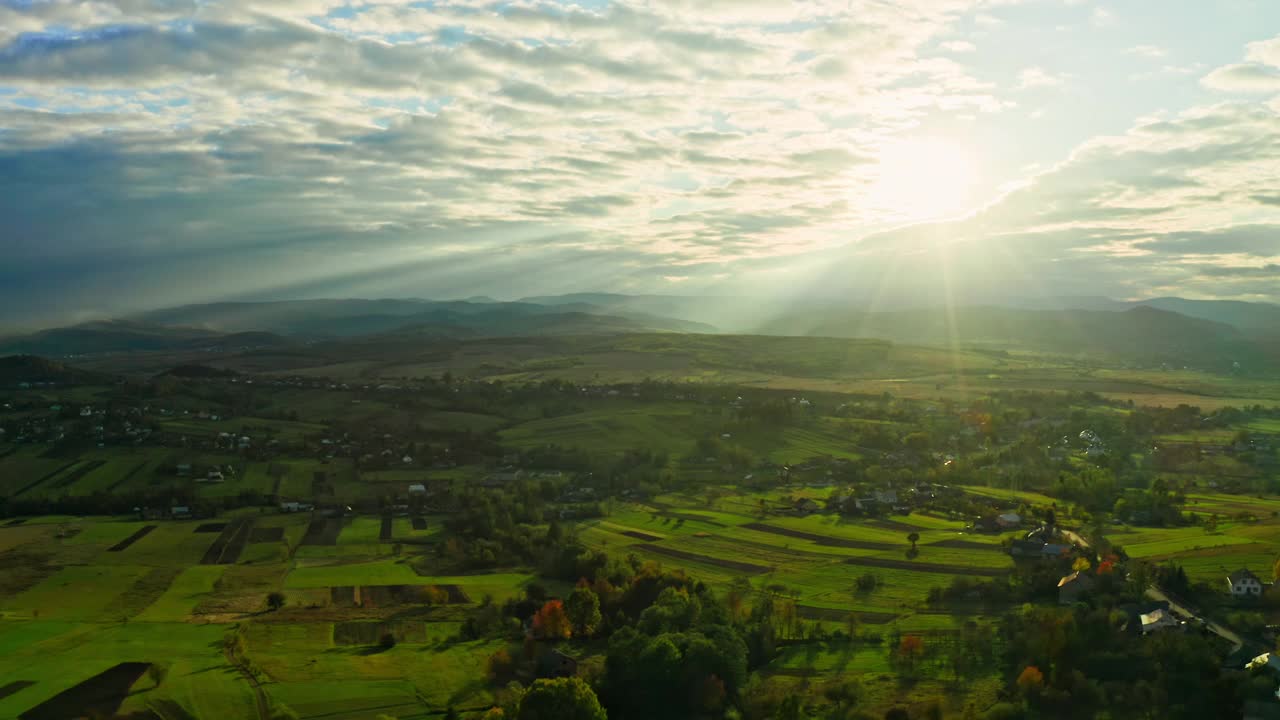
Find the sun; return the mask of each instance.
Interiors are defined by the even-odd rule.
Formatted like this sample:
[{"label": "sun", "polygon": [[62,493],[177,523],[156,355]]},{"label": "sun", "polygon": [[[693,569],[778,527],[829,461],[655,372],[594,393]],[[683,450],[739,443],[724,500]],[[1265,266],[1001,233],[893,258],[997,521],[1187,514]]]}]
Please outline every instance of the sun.
[{"label": "sun", "polygon": [[924,137],[889,141],[881,148],[879,166],[871,185],[868,199],[873,209],[886,215],[887,219],[917,221],[938,219],[962,214],[970,208],[978,176],[978,166],[973,156],[964,145],[940,138]]}]

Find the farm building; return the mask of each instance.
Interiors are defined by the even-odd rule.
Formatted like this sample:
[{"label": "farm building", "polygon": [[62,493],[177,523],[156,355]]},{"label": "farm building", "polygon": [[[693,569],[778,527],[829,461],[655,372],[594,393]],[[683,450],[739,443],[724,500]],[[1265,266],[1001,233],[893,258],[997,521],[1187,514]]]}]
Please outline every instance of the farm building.
[{"label": "farm building", "polygon": [[1230,593],[1235,596],[1260,596],[1262,593],[1262,585],[1259,579],[1251,571],[1242,568],[1230,574],[1227,579]]},{"label": "farm building", "polygon": [[1180,626],[1181,622],[1176,619],[1169,610],[1162,609],[1158,609],[1151,612],[1140,615],[1141,628],[1141,632],[1145,634],[1162,630],[1166,628]]},{"label": "farm building", "polygon": [[1015,513],[1004,513],[996,516],[996,524],[1002,529],[1007,529],[1019,527],[1022,523],[1022,517]]},{"label": "farm building", "polygon": [[795,511],[803,515],[806,515],[819,512],[821,508],[817,502],[810,498],[802,498],[795,503]]},{"label": "farm building", "polygon": [[1097,582],[1090,576],[1077,571],[1061,578],[1058,584],[1060,605],[1072,605],[1092,590]]}]

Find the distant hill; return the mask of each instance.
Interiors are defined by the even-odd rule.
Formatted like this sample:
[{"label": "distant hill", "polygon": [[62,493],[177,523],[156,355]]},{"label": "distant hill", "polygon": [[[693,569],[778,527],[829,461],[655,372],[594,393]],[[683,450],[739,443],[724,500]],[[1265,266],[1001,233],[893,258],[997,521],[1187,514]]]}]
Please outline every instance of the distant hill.
[{"label": "distant hill", "polygon": [[1229,324],[1241,329],[1280,332],[1280,305],[1267,303],[1255,303],[1235,301],[1221,301],[1191,300],[1174,297],[1165,297],[1141,301],[1135,304],[1175,312],[1184,315]]},{"label": "distant hill", "polygon": [[194,379],[207,379],[235,377],[239,374],[233,370],[213,367],[197,364],[188,364],[174,367],[157,375],[157,377],[174,377]]},{"label": "distant hill", "polygon": [[958,308],[951,311],[936,309],[876,313],[854,312],[821,312],[797,313],[779,317],[763,329],[767,332],[842,337],[880,338],[904,343],[1022,349],[1078,356],[1092,356],[1151,364],[1190,365],[1207,369],[1228,370],[1237,362],[1245,369],[1275,368],[1278,359],[1234,326],[1144,306],[1139,306],[1120,312],[1076,310],[1017,310],[1005,308]]},{"label": "distant hill", "polygon": [[89,384],[109,381],[110,377],[102,374],[71,367],[59,362],[42,357],[30,355],[11,355],[0,358],[0,387],[11,386],[19,383],[48,382],[60,384]]},{"label": "distant hill", "polygon": [[0,338],[0,353],[13,353],[54,356],[109,353],[208,349],[213,350],[225,350],[283,344],[289,342],[271,333],[251,332],[229,334],[188,327],[170,327],[133,321],[106,321],[46,330],[23,336]]},{"label": "distant hill", "polygon": [[[580,332],[629,332],[638,331],[711,332],[715,329],[700,323],[641,312],[612,313],[590,303],[568,302],[553,306],[523,302],[499,303],[485,297],[482,302],[464,301],[435,301],[416,299],[334,299],[193,305],[145,313],[135,318],[143,322],[168,326],[194,327],[220,332],[261,331],[312,338],[353,337],[391,332],[417,327],[429,326],[485,335],[507,335]],[[581,315],[605,316],[611,319],[593,321]]]}]

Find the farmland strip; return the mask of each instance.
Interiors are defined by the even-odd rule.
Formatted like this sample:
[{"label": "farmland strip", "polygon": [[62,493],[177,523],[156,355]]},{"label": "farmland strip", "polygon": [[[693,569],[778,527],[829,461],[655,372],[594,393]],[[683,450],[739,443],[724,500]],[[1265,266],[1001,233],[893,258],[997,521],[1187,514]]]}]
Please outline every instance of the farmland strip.
[{"label": "farmland strip", "polygon": [[133,468],[118,480],[106,488],[108,492],[114,491],[118,487],[129,481],[145,467],[149,464],[149,461],[143,461]]},{"label": "farmland strip", "polygon": [[92,460],[84,463],[56,482],[52,487],[59,488],[65,488],[77,482],[87,474],[106,464],[103,460]]},{"label": "farmland strip", "polygon": [[250,534],[250,543],[281,542],[285,536],[285,528],[281,527],[255,527]]},{"label": "farmland strip", "polygon": [[108,551],[115,552],[119,552],[125,550],[137,541],[144,537],[151,532],[156,529],[156,525],[148,525],[141,528],[129,536],[109,548]]},{"label": "farmland strip", "polygon": [[181,572],[183,568],[173,567],[153,568],[135,582],[130,589],[124,591],[110,602],[101,612],[101,618],[113,620],[132,617],[143,611],[162,596]]},{"label": "farmland strip", "polygon": [[312,519],[300,545],[336,545],[338,537],[343,529],[343,520],[339,518],[328,518],[319,517]]},{"label": "farmland strip", "polygon": [[150,663],[140,662],[123,662],[63,691],[19,715],[20,720],[62,720],[66,718],[87,716],[94,717],[112,717],[126,698],[131,687],[150,668]]},{"label": "farmland strip", "polygon": [[987,577],[997,577],[1006,575],[1011,571],[1007,569],[925,563],[902,560],[892,560],[884,558],[860,557],[850,557],[843,560],[845,564],[861,566],[956,575],[973,575]]},{"label": "farmland strip", "polygon": [[0,686],[0,699],[3,699],[24,689],[35,685],[35,681],[20,680],[11,682],[3,686]]},{"label": "farmland strip", "polygon": [[745,562],[721,559],[675,549],[650,543],[641,543],[633,546],[649,552],[674,558],[688,560],[739,571],[745,573],[760,574],[769,572],[772,568]]},{"label": "farmland strip", "polygon": [[900,521],[884,519],[868,520],[869,525],[902,532],[915,532],[929,529],[923,527]]},{"label": "farmland strip", "polygon": [[242,519],[235,520],[226,527],[206,552],[201,561],[202,565],[229,564],[235,564],[247,544],[253,523],[252,519]]},{"label": "farmland strip", "polygon": [[619,534],[644,541],[649,542],[662,540],[663,538],[659,536],[634,530],[620,530]]},{"label": "farmland strip", "polygon": [[42,483],[76,465],[80,461],[72,461],[72,462],[62,466],[48,473],[13,493],[13,498],[21,495],[33,489]]},{"label": "farmland strip", "polygon": [[1003,549],[999,544],[989,543],[982,543],[968,540],[950,539],[928,544],[928,547],[946,548],[955,549],[990,550],[994,550],[998,551]]},{"label": "farmland strip", "polygon": [[810,540],[820,545],[845,548],[875,550],[888,550],[900,547],[896,544],[868,541],[862,541],[831,537],[818,534],[795,530],[756,522],[752,522],[739,526],[747,529],[799,539]]},{"label": "farmland strip", "polygon": [[886,624],[896,619],[898,615],[891,613],[864,611],[853,611],[835,608],[822,608],[810,606],[798,605],[796,609],[799,615],[804,619],[830,621],[844,621],[851,614],[855,615],[859,622],[870,624]]}]

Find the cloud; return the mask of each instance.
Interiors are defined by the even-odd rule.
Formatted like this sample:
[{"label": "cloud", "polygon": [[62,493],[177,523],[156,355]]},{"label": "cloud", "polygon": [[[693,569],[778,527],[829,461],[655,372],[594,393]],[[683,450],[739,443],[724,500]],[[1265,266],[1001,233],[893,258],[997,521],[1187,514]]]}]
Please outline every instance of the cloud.
[{"label": "cloud", "polygon": [[1141,122],[1122,135],[1096,138],[1079,146],[1068,159],[970,217],[954,222],[917,225],[872,235],[841,250],[842,261],[827,260],[825,266],[854,285],[879,285],[899,293],[925,293],[941,302],[940,287],[957,297],[1057,294],[1104,294],[1119,297],[1139,297],[1171,292],[1202,297],[1280,300],[1280,197],[1280,115],[1274,107],[1250,103],[1227,103],[1190,109],[1174,117]]},{"label": "cloud", "polygon": [[[884,237],[912,238],[914,230],[882,235],[897,217],[871,202],[885,143],[980,114],[994,126],[1015,105],[1010,94],[956,60],[974,46],[954,37],[965,28],[1005,33],[1019,17],[990,15],[1006,3],[987,0],[802,0],[621,0],[609,3],[372,0],[352,5],[342,0],[59,0],[0,2],[0,215],[6,219],[0,278],[0,325],[168,303],[289,293],[528,294],[560,290],[665,287],[677,276],[692,288],[705,279],[805,263],[824,247],[875,233],[861,251],[876,257]],[[1099,138],[964,224],[943,226],[958,237],[983,238],[1010,257],[1045,241],[1052,252],[1023,261],[1069,283],[1068,269],[1130,289],[1150,277],[1210,285],[1213,279],[1133,256],[1266,266],[1245,228],[1275,225],[1274,113],[1264,106],[1226,104],[1142,124],[1120,138]],[[1073,76],[1030,66],[1016,80],[1022,89],[1057,86]],[[1257,72],[1276,67],[1274,41],[1249,46],[1242,63]],[[1124,271],[1089,269],[1129,248]],[[1217,236],[1234,250],[1219,258],[1204,248]],[[933,247],[905,240],[901,250]]]},{"label": "cloud", "polygon": [[1154,60],[1162,59],[1168,56],[1168,51],[1164,48],[1153,45],[1138,45],[1126,49],[1125,53],[1134,56]]},{"label": "cloud", "polygon": [[1031,67],[1022,70],[1018,76],[1017,88],[1022,89],[1026,89],[1046,87],[1054,87],[1063,84],[1064,80],[1062,76],[1052,74],[1039,67]]},{"label": "cloud", "polygon": [[[689,267],[802,252],[883,220],[859,200],[874,176],[879,145],[937,113],[997,112],[1007,106],[993,86],[926,50],[988,0],[894,0],[890,3],[626,0],[601,6],[445,0],[429,4],[379,0],[352,6],[338,0],[218,0],[51,0],[0,5],[0,208],[6,219],[6,272],[67,279],[87,268],[128,279],[131,294],[97,283],[102,311],[136,302],[160,303],[257,291],[270,286],[299,287],[341,269],[504,251],[510,238],[548,238],[584,253],[612,253],[623,262]],[[21,315],[42,298],[0,291],[4,314]],[[210,267],[196,284],[160,280],[189,274],[196,261]]]},{"label": "cloud", "polygon": [[1202,79],[1202,84],[1212,89],[1228,92],[1257,93],[1280,93],[1280,36],[1270,40],[1251,43],[1247,46],[1245,62],[1233,64],[1215,69]]}]

